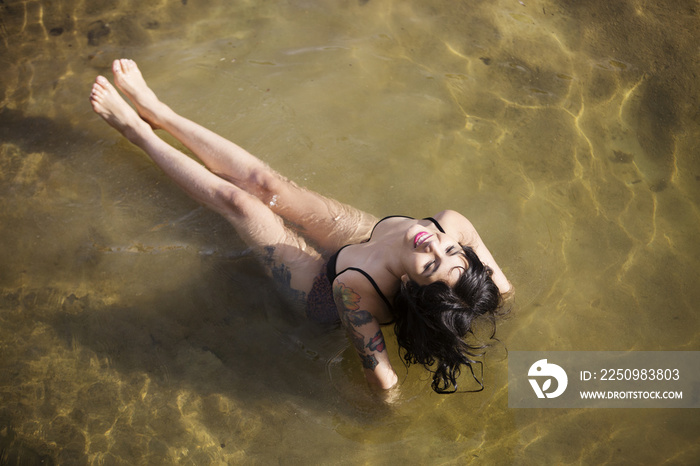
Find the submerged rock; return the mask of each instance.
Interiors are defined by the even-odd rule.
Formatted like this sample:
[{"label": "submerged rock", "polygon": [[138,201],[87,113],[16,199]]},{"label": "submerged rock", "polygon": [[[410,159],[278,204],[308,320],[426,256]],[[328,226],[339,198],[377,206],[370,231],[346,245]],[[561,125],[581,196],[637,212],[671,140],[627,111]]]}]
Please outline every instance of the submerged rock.
[{"label": "submerged rock", "polygon": [[614,150],[613,153],[614,155],[610,158],[612,162],[619,163],[631,163],[634,159],[634,155],[632,154],[617,150]]},{"label": "submerged rock", "polygon": [[105,22],[101,20],[99,20],[92,23],[88,26],[87,39],[88,37],[88,45],[92,46],[96,46],[100,44],[103,38],[109,35],[111,31]]}]

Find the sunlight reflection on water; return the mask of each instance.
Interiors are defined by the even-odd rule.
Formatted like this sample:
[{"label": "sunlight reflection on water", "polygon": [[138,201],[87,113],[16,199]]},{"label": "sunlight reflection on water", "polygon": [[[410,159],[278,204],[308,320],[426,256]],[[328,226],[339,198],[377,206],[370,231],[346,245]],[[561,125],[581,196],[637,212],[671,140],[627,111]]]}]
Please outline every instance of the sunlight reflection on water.
[{"label": "sunlight reflection on water", "polygon": [[389,348],[403,384],[395,405],[383,406],[369,392],[341,331],[320,329],[289,313],[226,222],[187,199],[142,155],[92,114],[86,99],[95,74],[108,74],[111,60],[124,55],[135,59],[160,97],[183,114],[236,141],[297,182],[374,213],[425,216],[450,207],[470,218],[518,291],[512,317],[500,326],[498,336],[512,350],[698,350],[697,302],[699,197],[697,57],[698,17],[693,3],[530,1],[469,1],[217,2],[144,3],[131,0],[119,3],[8,1],[1,3],[4,65],[0,71],[0,229],[2,236],[0,282],[0,448],[5,458],[73,464],[123,461],[127,463],[351,462],[477,459],[484,462],[685,463],[698,456],[698,420],[685,410],[508,410],[505,359],[487,360],[484,393],[443,397],[431,394],[426,371],[402,368],[389,328]]}]

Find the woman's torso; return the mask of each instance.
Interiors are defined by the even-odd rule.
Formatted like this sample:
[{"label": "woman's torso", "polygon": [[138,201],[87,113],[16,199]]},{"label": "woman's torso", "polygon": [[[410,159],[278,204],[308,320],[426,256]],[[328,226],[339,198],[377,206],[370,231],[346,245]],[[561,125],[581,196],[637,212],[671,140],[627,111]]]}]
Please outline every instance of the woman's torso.
[{"label": "woman's torso", "polygon": [[439,223],[432,217],[419,220],[404,216],[390,216],[382,219],[375,225],[368,239],[360,243],[345,245],[329,259],[326,272],[328,279],[331,283],[339,276],[351,275],[346,278],[361,288],[362,294],[375,293],[383,304],[380,308],[374,307],[372,314],[378,321],[385,324],[393,321],[392,301],[400,287],[400,279],[388,270],[384,252],[387,242],[392,240],[413,224],[420,223],[429,228],[444,232]]}]

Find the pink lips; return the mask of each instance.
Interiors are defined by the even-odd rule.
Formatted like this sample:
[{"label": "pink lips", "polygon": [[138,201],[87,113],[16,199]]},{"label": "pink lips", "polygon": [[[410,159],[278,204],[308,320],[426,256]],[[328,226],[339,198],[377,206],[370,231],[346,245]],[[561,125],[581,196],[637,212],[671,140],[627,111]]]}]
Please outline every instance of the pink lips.
[{"label": "pink lips", "polygon": [[414,239],[414,248],[416,248],[421,245],[428,239],[433,236],[430,234],[424,231],[417,233]]}]

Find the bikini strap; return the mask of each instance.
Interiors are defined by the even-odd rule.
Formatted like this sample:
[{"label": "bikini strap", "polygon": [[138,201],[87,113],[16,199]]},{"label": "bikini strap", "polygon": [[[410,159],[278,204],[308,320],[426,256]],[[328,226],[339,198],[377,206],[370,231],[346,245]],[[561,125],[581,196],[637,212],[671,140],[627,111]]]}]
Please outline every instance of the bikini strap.
[{"label": "bikini strap", "polygon": [[336,277],[340,275],[349,270],[355,271],[361,273],[371,284],[390,310],[394,309],[393,308],[390,302],[387,298],[383,293],[375,281],[368,273],[363,270],[359,268],[353,267],[348,267],[336,275]]},{"label": "bikini strap", "polygon": [[426,217],[428,218],[424,218],[424,220],[428,220],[432,222],[437,228],[440,232],[445,233],[444,229],[441,226],[438,222],[438,221],[431,217]]},{"label": "bikini strap", "polygon": [[397,218],[404,218],[413,219],[413,217],[406,216],[402,215],[389,215],[391,216],[386,216],[377,222],[372,229],[372,230],[368,239],[361,242],[368,242],[370,241],[377,226],[384,221],[388,219]]}]

